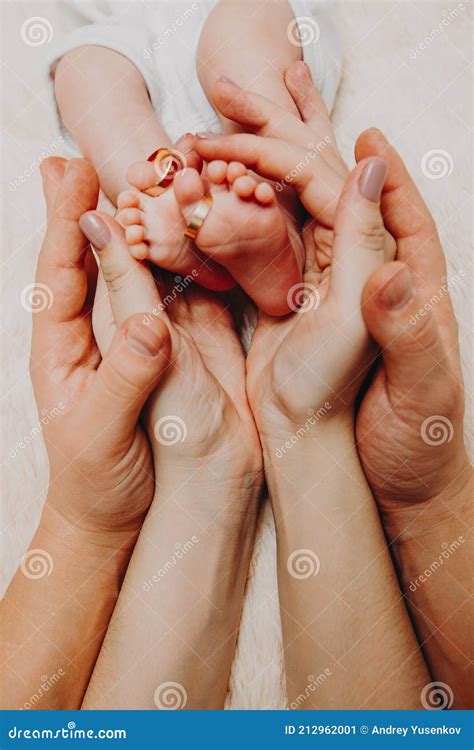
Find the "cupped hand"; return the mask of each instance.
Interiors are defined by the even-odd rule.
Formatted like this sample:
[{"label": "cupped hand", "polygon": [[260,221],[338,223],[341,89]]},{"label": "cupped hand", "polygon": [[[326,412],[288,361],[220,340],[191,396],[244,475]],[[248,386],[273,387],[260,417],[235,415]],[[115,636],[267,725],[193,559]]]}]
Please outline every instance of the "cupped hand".
[{"label": "cupped hand", "polygon": [[382,509],[390,512],[411,504],[430,501],[444,494],[444,507],[440,504],[441,514],[448,509],[470,475],[463,434],[464,393],[459,351],[457,325],[448,288],[462,282],[463,270],[448,277],[444,255],[434,221],[398,154],[379,131],[373,129],[361,134],[356,145],[356,158],[364,160],[370,155],[386,159],[388,172],[382,199],[382,211],[386,225],[397,242],[397,262],[384,265],[369,281],[363,293],[363,314],[369,331],[382,350],[380,363],[364,397],[357,418],[356,429],[359,451],[365,472]]},{"label": "cupped hand", "polygon": [[139,529],[154,493],[153,465],[148,440],[137,422],[143,405],[169,365],[170,339],[167,327],[157,318],[145,327],[141,315],[130,318],[116,331],[106,357],[101,357],[93,334],[91,313],[97,270],[88,242],[80,230],[78,222],[82,213],[96,206],[99,188],[97,178],[91,166],[82,159],[66,160],[52,157],[42,164],[43,183],[47,206],[48,224],[38,263],[35,291],[41,303],[33,317],[33,336],[30,368],[38,409],[43,416],[44,434],[50,465],[50,483],[46,507],[76,529],[100,533],[131,533]]},{"label": "cupped hand", "polygon": [[170,364],[165,376],[149,399],[144,414],[144,421],[153,452],[157,485],[163,486],[178,481],[174,473],[181,472],[183,482],[193,476],[209,482],[247,479],[260,482],[262,464],[261,449],[255,423],[248,403],[245,385],[245,361],[242,347],[226,302],[226,296],[210,292],[194,284],[192,276],[180,277],[156,271],[154,276],[147,265],[131,257],[122,228],[110,216],[90,211],[81,218],[81,226],[98,252],[101,267],[94,308],[94,330],[102,352],[108,351],[117,326],[130,316],[140,314],[145,327],[158,321],[167,328],[171,342]]}]

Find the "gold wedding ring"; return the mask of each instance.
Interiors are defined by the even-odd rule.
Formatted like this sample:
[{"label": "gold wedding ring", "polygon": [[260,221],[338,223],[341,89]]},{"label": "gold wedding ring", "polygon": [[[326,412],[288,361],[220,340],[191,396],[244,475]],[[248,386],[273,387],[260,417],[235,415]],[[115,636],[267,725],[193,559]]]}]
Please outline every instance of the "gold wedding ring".
[{"label": "gold wedding ring", "polygon": [[184,233],[185,236],[190,238],[195,239],[207,216],[211,208],[213,200],[211,194],[206,194],[198,203]]},{"label": "gold wedding ring", "polygon": [[183,156],[178,152],[166,147],[160,147],[151,154],[147,159],[148,162],[153,162],[158,179],[155,185],[141,191],[146,194],[155,197],[162,194],[171,184],[177,171],[187,166],[183,163]]}]

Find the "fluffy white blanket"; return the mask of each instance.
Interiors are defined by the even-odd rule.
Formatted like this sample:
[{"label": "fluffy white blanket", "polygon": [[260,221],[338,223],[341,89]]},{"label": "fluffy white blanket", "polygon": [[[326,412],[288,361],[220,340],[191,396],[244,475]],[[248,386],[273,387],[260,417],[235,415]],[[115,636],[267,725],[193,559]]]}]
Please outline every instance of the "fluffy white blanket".
[{"label": "fluffy white blanket", "polygon": [[[342,81],[334,115],[339,145],[350,164],[356,135],[371,124],[381,128],[401,152],[436,218],[449,263],[448,279],[462,270],[464,274],[453,286],[452,293],[459,322],[467,388],[469,392],[469,357],[472,347],[470,307],[471,167],[470,27],[472,7],[466,2],[386,2],[379,0],[350,0],[337,8],[345,52]],[[68,30],[79,22],[74,10],[62,1],[30,1],[2,4],[3,22],[8,25],[3,54],[3,91],[9,95],[4,111],[3,182],[3,319],[2,328],[4,349],[2,415],[4,434],[3,560],[1,590],[6,588],[36,527],[47,487],[48,471],[46,456],[40,435],[35,435],[38,422],[28,371],[31,317],[22,304],[22,291],[34,281],[35,264],[44,228],[45,215],[37,164],[42,155],[68,155],[59,139],[54,109],[42,61],[47,44],[30,46],[22,40],[22,24],[32,17],[46,17],[56,35]],[[229,708],[281,708],[286,706],[275,562],[275,539],[271,511],[267,505],[262,517],[250,571],[239,639],[227,701]]]}]

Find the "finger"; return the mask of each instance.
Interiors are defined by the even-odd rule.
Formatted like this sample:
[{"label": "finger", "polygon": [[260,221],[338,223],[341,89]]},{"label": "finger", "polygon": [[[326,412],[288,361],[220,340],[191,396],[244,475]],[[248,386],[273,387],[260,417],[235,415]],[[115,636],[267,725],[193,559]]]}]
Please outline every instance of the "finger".
[{"label": "finger", "polygon": [[372,158],[360,163],[349,175],[337,206],[334,228],[334,236],[332,253],[331,292],[335,294],[339,309],[342,313],[344,322],[364,326],[360,310],[361,297],[364,286],[370,275],[384,263],[385,231],[380,209],[380,198],[387,169],[386,163],[382,159]]},{"label": "finger", "polygon": [[[96,439],[109,440],[116,446],[118,438],[126,444],[133,436],[140,413],[149,395],[156,387],[169,363],[171,354],[171,343],[169,331],[163,320],[153,317],[146,325],[144,312],[140,312],[126,320],[116,333],[109,351],[97,370],[96,377],[85,397],[81,412],[82,436],[85,444],[93,443]],[[98,430],[97,415],[100,415],[101,429]],[[84,430],[90,432],[90,436],[84,434]]]},{"label": "finger", "polygon": [[279,138],[284,137],[286,141],[305,146],[309,140],[313,141],[313,134],[304,126],[296,115],[261,95],[244,89],[228,79],[219,79],[211,85],[211,94],[213,102],[222,115],[233,121],[238,123],[253,131],[258,135]]},{"label": "finger", "polygon": [[414,403],[426,403],[437,404],[436,411],[441,409],[444,400],[446,357],[435,319],[431,311],[424,306],[424,297],[416,287],[414,277],[406,264],[399,262],[392,262],[384,265],[370,277],[363,291],[362,305],[363,315],[369,332],[382,349],[388,387],[392,390],[395,402],[398,398],[409,398]]},{"label": "finger", "polygon": [[334,135],[327,108],[323,99],[318,91],[315,87],[310,74],[309,67],[303,61],[295,61],[287,70],[285,74],[285,84],[297,107],[303,122],[322,135],[327,134],[334,140]]},{"label": "finger", "polygon": [[384,159],[389,166],[382,199],[382,211],[387,229],[393,236],[397,244],[397,258],[407,264],[415,275],[418,284],[422,288],[428,285],[438,287],[446,273],[446,264],[433,219],[423,199],[408,172],[400,156],[379,130],[372,128],[361,134],[356,143],[355,152],[357,161],[370,156],[378,156]]},{"label": "finger", "polygon": [[456,359],[456,349],[453,343],[457,341],[457,323],[452,304],[447,281],[447,270],[445,258],[435,223],[422,197],[410,176],[400,156],[379,130],[373,128],[362,134],[356,143],[356,158],[359,159],[368,154],[382,156],[388,165],[388,172],[382,196],[382,209],[385,225],[395,240],[397,248],[397,258],[407,264],[414,275],[416,284],[426,300],[434,299],[439,300],[433,309],[439,328],[441,336]]},{"label": "finger", "polygon": [[104,357],[110,347],[117,330],[117,327],[111,305],[106,283],[102,274],[98,274],[96,291],[92,313],[92,325],[95,339],[102,358]]},{"label": "finger", "polygon": [[[105,280],[115,321],[118,326],[132,315],[143,310],[150,312],[158,308],[162,303],[153,276],[145,264],[134,259],[130,253],[122,227],[111,217],[98,212],[89,212],[81,217],[80,221],[81,229],[96,249],[99,256],[101,272]],[[160,314],[168,322],[166,313],[160,309]]]},{"label": "finger", "polygon": [[89,244],[80,229],[78,221],[83,211],[96,206],[98,195],[98,183],[96,174],[90,164],[82,159],[73,159],[63,165],[56,160],[46,160],[42,166],[43,183],[49,218],[43,245],[39,255],[36,280],[38,287],[48,298],[44,311],[35,316],[35,323],[39,326],[53,322],[71,321],[82,314],[88,288],[85,261]]},{"label": "finger", "polygon": [[298,192],[302,203],[313,216],[323,222],[332,223],[336,206],[344,181],[331,168],[318,158],[318,144],[311,144],[308,149],[274,138],[267,137],[263,138],[252,134],[238,134],[227,136],[217,136],[209,134],[203,134],[195,139],[195,148],[207,162],[216,159],[223,159],[227,161],[240,161],[263,177],[274,180],[278,183],[276,189],[281,190],[286,186],[293,186]]}]

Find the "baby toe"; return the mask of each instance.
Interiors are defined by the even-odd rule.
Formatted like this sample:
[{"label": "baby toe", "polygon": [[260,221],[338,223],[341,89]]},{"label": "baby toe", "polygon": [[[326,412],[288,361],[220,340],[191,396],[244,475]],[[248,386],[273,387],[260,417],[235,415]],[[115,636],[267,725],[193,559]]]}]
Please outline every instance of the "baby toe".
[{"label": "baby toe", "polygon": [[231,185],[238,178],[247,174],[247,170],[246,166],[242,163],[233,161],[228,164],[227,173],[227,180]]},{"label": "baby toe", "polygon": [[126,174],[126,178],[128,182],[140,191],[145,190],[157,184],[158,178],[153,163],[146,161],[138,161],[128,167]]},{"label": "baby toe", "polygon": [[188,169],[177,174],[173,182],[173,188],[175,197],[178,204],[186,219],[188,220],[192,214],[194,208],[194,204],[200,200],[205,194],[205,190],[203,180],[197,171],[193,169]]},{"label": "baby toe", "polygon": [[138,260],[143,260],[149,258],[149,246],[144,242],[143,242],[130,246],[130,251],[133,257]]},{"label": "baby toe", "polygon": [[272,186],[266,182],[258,183],[255,189],[255,198],[262,204],[267,205],[271,203],[276,199],[276,195],[274,190]]},{"label": "baby toe", "polygon": [[138,225],[142,224],[143,219],[141,211],[137,208],[126,208],[119,211],[115,217],[118,223],[125,227],[133,225]]},{"label": "baby toe", "polygon": [[132,245],[136,245],[143,242],[145,238],[145,231],[143,226],[139,225],[133,225],[131,226],[127,226],[125,232],[125,236],[127,244]]},{"label": "baby toe", "polygon": [[207,166],[206,175],[210,182],[217,184],[222,183],[226,179],[227,167],[228,166],[226,162],[221,160],[216,160],[210,162]]},{"label": "baby toe", "polygon": [[256,188],[258,184],[256,180],[252,177],[248,175],[237,177],[232,186],[235,193],[241,198],[248,198],[252,196],[255,192]]},{"label": "baby toe", "polygon": [[137,207],[139,206],[139,195],[133,191],[127,190],[122,192],[118,195],[117,202],[117,208],[121,210],[122,209]]}]

